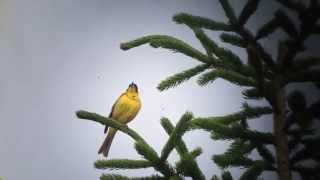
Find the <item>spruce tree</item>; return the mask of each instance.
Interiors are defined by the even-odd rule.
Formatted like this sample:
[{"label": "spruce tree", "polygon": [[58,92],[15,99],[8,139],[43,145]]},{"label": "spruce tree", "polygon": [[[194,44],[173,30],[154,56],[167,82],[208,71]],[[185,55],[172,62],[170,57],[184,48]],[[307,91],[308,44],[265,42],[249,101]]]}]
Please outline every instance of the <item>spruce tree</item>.
[{"label": "spruce tree", "polygon": [[[310,158],[319,161],[319,154],[313,150],[320,138],[306,140],[301,137],[310,133],[307,125],[294,118],[292,114],[296,114],[294,107],[302,101],[301,94],[297,93],[289,97],[289,109],[292,113],[288,115],[286,86],[291,83],[320,82],[320,69],[314,67],[320,64],[320,57],[310,55],[298,56],[306,50],[305,41],[312,36],[318,36],[320,32],[320,26],[317,22],[320,16],[320,6],[317,0],[309,0],[307,4],[292,0],[275,0],[280,4],[272,19],[267,22],[254,33],[247,28],[246,24],[250,17],[259,10],[260,0],[248,0],[239,15],[236,15],[228,0],[219,0],[229,22],[221,22],[185,13],[176,14],[173,19],[176,23],[188,26],[205,49],[205,53],[198,50],[180,39],[165,35],[154,35],[146,36],[121,44],[121,49],[126,50],[142,45],[147,44],[155,48],[164,48],[178,52],[197,60],[200,64],[169,77],[159,84],[158,89],[163,91],[176,86],[199,74],[198,84],[204,86],[219,78],[223,79],[244,88],[242,92],[243,96],[248,102],[243,104],[242,110],[224,116],[202,117],[193,117],[192,113],[186,112],[174,127],[168,118],[161,118],[161,124],[169,137],[160,154],[155,151],[139,134],[127,126],[105,117],[85,111],[78,111],[77,116],[82,119],[92,120],[108,126],[116,128],[132,137],[135,142],[135,150],[144,158],[140,160],[119,159],[99,160],[95,163],[95,167],[101,169],[135,169],[152,167],[161,174],[142,177],[127,177],[116,174],[103,174],[100,179],[181,179],[186,176],[196,180],[206,179],[197,164],[196,158],[201,154],[201,147],[189,151],[182,137],[186,132],[201,129],[210,132],[213,140],[228,140],[232,142],[228,150],[224,154],[213,155],[212,160],[224,170],[220,176],[215,175],[211,178],[215,180],[221,179],[226,180],[234,179],[226,167],[241,167],[246,169],[239,179],[245,180],[258,179],[263,171],[276,171],[280,180],[291,180],[293,171],[297,172],[305,179],[317,179],[320,166],[308,167],[297,162]],[[281,30],[287,34],[286,39],[279,39],[277,55],[275,59],[261,44],[261,40],[273,34],[277,30]],[[205,30],[217,31],[221,32],[220,38],[224,42],[244,49],[247,53],[247,60],[242,59],[230,50],[220,46],[206,34]],[[265,115],[272,115],[273,132],[262,132],[252,129],[247,122]],[[173,165],[167,161],[168,156],[175,149],[181,158]],[[265,106],[251,106],[249,100],[263,100],[269,103]],[[255,150],[261,155],[261,159],[253,159],[248,156]],[[313,110],[320,105],[316,104],[308,111],[317,112],[312,118],[319,118],[319,110]],[[297,15],[297,19],[291,20],[284,8]],[[303,129],[298,132],[291,129],[291,124],[298,124]],[[300,142],[306,147],[302,150],[294,149]],[[274,147],[275,153],[271,150],[270,146]],[[304,112],[311,108],[304,107]],[[305,158],[306,152],[311,155]]]},{"label": "spruce tree", "polygon": [[[304,94],[300,91],[295,90],[288,95],[288,101],[289,111],[287,115],[285,130],[289,137],[290,162],[291,167],[300,174],[303,179],[310,180],[315,180],[320,179],[320,153],[317,148],[320,143],[320,135],[317,130],[318,126],[316,120],[320,120],[320,99],[315,100],[315,102],[308,105],[305,98]],[[319,90],[320,92],[320,85]]]}]

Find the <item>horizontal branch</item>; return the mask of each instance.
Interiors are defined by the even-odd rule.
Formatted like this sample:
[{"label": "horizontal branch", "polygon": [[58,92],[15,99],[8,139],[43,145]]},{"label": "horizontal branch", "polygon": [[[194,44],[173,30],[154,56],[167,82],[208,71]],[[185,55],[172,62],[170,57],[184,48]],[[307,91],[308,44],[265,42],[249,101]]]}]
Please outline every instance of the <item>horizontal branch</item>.
[{"label": "horizontal branch", "polygon": [[156,151],[146,143],[146,141],[137,133],[126,125],[118,122],[110,118],[107,118],[98,114],[85,111],[81,110],[76,112],[77,117],[81,119],[91,120],[116,129],[121,131],[133,138],[136,142],[135,143],[135,147],[138,153],[142,155],[148,160],[151,162],[153,167],[167,177],[172,177],[170,176],[174,174],[174,170],[168,165],[167,161],[159,161],[160,159]]},{"label": "horizontal branch", "polygon": [[147,176],[143,177],[131,177],[115,174],[103,174],[100,178],[100,180],[166,180],[166,178],[156,175]]},{"label": "horizontal branch", "polygon": [[293,62],[290,68],[289,67],[289,71],[294,72],[306,70],[310,68],[312,68],[320,65],[320,57],[316,56],[310,56],[312,57],[298,58],[294,61]]},{"label": "horizontal branch", "polygon": [[311,69],[313,70],[301,71],[297,73],[288,75],[288,77],[286,83],[295,82],[320,82],[320,69]]},{"label": "horizontal branch", "polygon": [[98,114],[85,111],[81,110],[76,112],[77,117],[81,119],[91,120],[107,126],[109,126],[118,130],[119,130],[133,138],[136,141],[140,141],[146,143],[144,139],[137,133],[126,125],[118,122],[110,118],[107,118]]},{"label": "horizontal branch", "polygon": [[210,67],[210,65],[206,64],[201,64],[194,67],[183,71],[179,73],[173,75],[169,77],[162,81],[161,82],[157,87],[160,91],[161,91],[174,87],[195,76],[204,71]]},{"label": "horizontal branch", "polygon": [[242,120],[243,119],[249,119],[258,118],[263,115],[271,114],[273,112],[271,108],[269,107],[251,107],[247,104],[244,104],[243,106],[243,110],[234,113],[229,115],[223,116],[218,116],[203,118],[195,118],[198,119],[207,119],[207,120],[212,122],[219,123],[226,125],[228,125],[234,122],[238,122]]},{"label": "horizontal branch", "polygon": [[248,44],[247,42],[242,39],[244,38],[239,37],[241,36],[231,34],[223,33],[220,36],[220,37],[222,41],[233,45],[236,46],[243,48],[246,48]]},{"label": "horizontal branch", "polygon": [[235,140],[227,150],[226,152],[222,154],[215,155],[214,154],[212,158],[217,165],[222,168],[226,168],[230,166],[242,166],[246,167],[251,166],[254,161],[247,157],[247,154],[251,154],[250,153],[254,148],[253,144],[249,142],[249,143],[246,142],[242,140],[237,140],[239,139]]},{"label": "horizontal branch", "polygon": [[292,170],[298,172],[302,174],[314,175],[319,174],[320,169],[320,165],[319,164],[314,167],[306,167],[302,165],[298,165],[291,167]]},{"label": "horizontal branch", "polygon": [[198,16],[191,15],[186,13],[180,13],[175,15],[174,15],[173,19],[176,23],[180,24],[184,24],[189,26],[194,27],[204,28],[216,31],[232,31],[233,29],[231,25],[222,22],[218,22],[210,19]]},{"label": "horizontal branch", "polygon": [[261,141],[261,143],[268,144],[274,144],[274,136],[270,133],[259,132],[246,129],[242,128],[243,127],[237,126],[229,127],[220,123],[212,121],[207,119],[196,118],[191,121],[194,129],[202,129],[213,132],[212,133],[212,138],[215,139],[225,139],[242,138],[255,141]]},{"label": "horizontal branch", "polygon": [[114,159],[110,160],[97,160],[94,165],[96,169],[132,169],[147,168],[152,167],[152,163],[148,161],[144,160],[139,160],[121,159]]},{"label": "horizontal branch", "polygon": [[242,91],[242,95],[243,95],[245,99],[251,99],[258,100],[263,98],[263,94],[261,94],[257,88],[248,88],[250,89],[246,89]]},{"label": "horizontal branch", "polygon": [[198,80],[198,84],[202,86],[214,81],[218,78],[221,78],[228,81],[241,86],[248,86],[252,87],[256,86],[256,81],[250,77],[245,76],[237,72],[230,70],[223,69],[221,68],[217,68],[201,75]]},{"label": "horizontal branch", "polygon": [[121,42],[120,48],[123,50],[128,50],[132,48],[137,47],[144,44],[148,44],[149,43],[152,47],[156,48],[160,47],[168,49],[179,52],[188,56],[196,59],[204,63],[210,63],[210,59],[204,54],[183,41],[174,37],[165,35],[151,35],[149,36],[145,36],[128,42],[122,43]]}]

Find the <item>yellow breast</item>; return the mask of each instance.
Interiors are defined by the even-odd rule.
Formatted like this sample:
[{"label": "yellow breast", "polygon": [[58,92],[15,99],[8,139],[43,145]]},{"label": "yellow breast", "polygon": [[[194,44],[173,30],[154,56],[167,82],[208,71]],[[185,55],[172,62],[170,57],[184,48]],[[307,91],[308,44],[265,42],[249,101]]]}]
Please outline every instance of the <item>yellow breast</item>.
[{"label": "yellow breast", "polygon": [[113,110],[112,117],[114,119],[118,121],[123,123],[127,123],[131,121],[136,116],[139,111],[141,107],[141,102],[139,97],[137,94],[133,95],[133,94],[124,93],[118,100],[115,105]]}]

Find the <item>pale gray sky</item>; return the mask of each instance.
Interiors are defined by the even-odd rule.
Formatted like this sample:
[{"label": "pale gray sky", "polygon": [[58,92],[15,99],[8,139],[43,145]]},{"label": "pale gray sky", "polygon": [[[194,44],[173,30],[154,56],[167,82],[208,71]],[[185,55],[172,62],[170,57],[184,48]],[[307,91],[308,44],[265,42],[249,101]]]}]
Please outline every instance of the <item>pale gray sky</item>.
[{"label": "pale gray sky", "polygon": [[[142,109],[134,121],[128,125],[139,133],[159,152],[168,138],[159,121],[162,116],[168,117],[174,124],[186,110],[193,111],[195,116],[205,116],[222,115],[239,110],[243,101],[238,87],[221,80],[203,88],[196,85],[195,80],[191,80],[177,88],[161,93],[156,89],[157,84],[168,76],[197,64],[196,60],[162,49],[155,49],[145,46],[128,51],[120,50],[119,43],[149,34],[169,34],[180,38],[201,49],[200,45],[188,28],[174,23],[171,18],[175,13],[185,12],[221,20],[226,20],[218,1],[208,0],[197,1],[193,0],[165,0],[161,1],[151,0],[120,0],[116,1],[106,0],[0,0],[0,112],[1,116],[0,135],[0,176],[6,180],[75,179],[98,179],[104,171],[94,169],[93,164],[99,157],[97,151],[105,136],[103,132],[104,127],[96,123],[77,119],[74,114],[76,110],[82,109],[108,115],[113,103],[132,81],[138,84],[142,101]],[[204,152],[198,159],[201,168],[208,178],[215,174],[220,174],[220,170],[211,161],[212,154],[222,153],[227,147],[227,142],[212,142],[208,133],[197,131],[184,136],[189,148],[202,147]],[[118,132],[110,151],[110,158],[140,158],[134,150],[133,141],[126,135]],[[129,175],[152,174],[153,169],[134,171],[113,171]],[[254,126],[267,130],[271,128],[271,124],[259,122]],[[261,22],[252,20],[250,24],[254,29]],[[177,157],[175,153],[170,156],[170,161],[174,162]],[[236,48],[236,53],[243,57],[245,53]],[[209,33],[217,41],[219,33]],[[231,1],[239,9],[239,1]],[[268,18],[263,14],[259,13],[257,17]],[[239,175],[238,169],[233,171],[235,175]]]}]

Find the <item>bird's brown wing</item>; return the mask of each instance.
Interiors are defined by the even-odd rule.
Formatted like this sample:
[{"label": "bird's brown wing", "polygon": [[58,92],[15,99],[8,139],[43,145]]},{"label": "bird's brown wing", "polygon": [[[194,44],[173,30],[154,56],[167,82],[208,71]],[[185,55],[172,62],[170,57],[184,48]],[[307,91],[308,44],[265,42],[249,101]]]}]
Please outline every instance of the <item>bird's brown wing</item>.
[{"label": "bird's brown wing", "polygon": [[[108,117],[111,118],[112,118],[114,110],[114,109],[120,98],[126,94],[124,93],[120,95],[120,96],[113,105],[110,112]],[[104,133],[106,133],[108,129],[108,126],[105,126]]]}]

